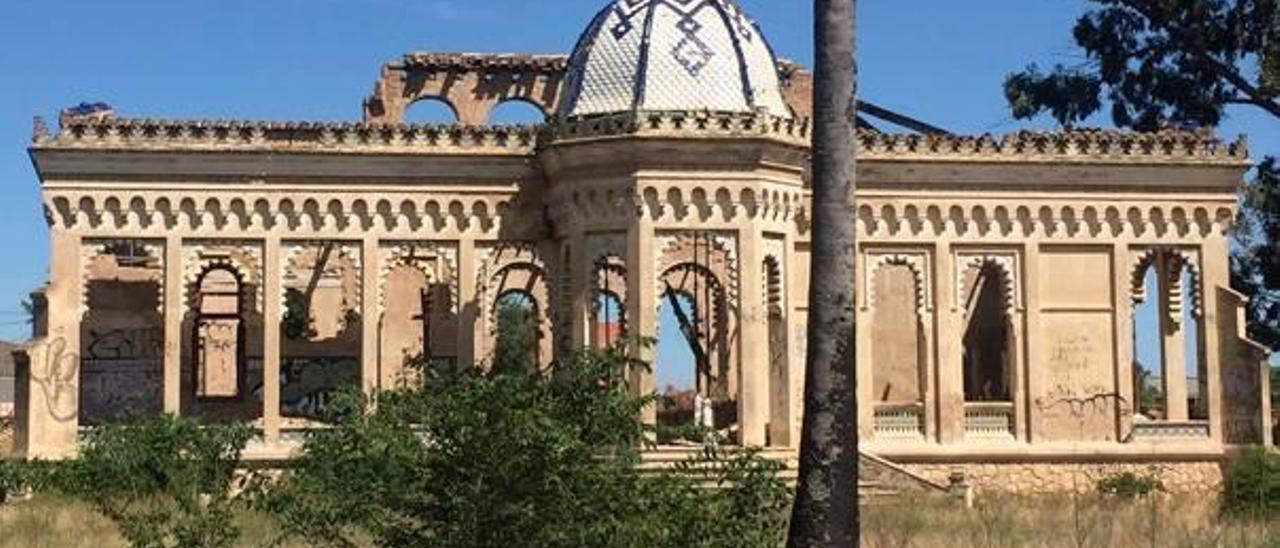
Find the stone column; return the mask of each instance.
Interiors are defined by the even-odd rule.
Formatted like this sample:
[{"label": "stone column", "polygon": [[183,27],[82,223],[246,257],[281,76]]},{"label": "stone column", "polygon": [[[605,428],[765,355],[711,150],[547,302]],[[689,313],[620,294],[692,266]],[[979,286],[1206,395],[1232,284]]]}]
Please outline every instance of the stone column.
[{"label": "stone column", "polygon": [[746,226],[739,231],[739,278],[743,286],[739,292],[740,306],[740,336],[739,389],[740,442],[744,446],[762,446],[766,444],[770,410],[768,394],[769,373],[768,320],[761,283],[763,279],[763,256],[761,235],[754,227]]},{"label": "stone column", "polygon": [[263,250],[264,262],[263,266],[264,294],[263,329],[264,335],[263,358],[263,424],[264,438],[267,443],[278,442],[280,435],[280,399],[281,341],[280,331],[281,315],[281,301],[283,293],[281,269],[281,242],[278,236],[268,236],[263,242]]},{"label": "stone column", "polygon": [[[628,297],[626,305],[630,324],[633,328],[632,335],[651,337],[656,333],[657,307],[655,260],[653,245],[654,236],[652,222],[647,215],[640,215],[628,229],[627,240]],[[648,370],[636,370],[631,375],[633,388],[640,394],[650,394],[656,390],[655,367]],[[634,348],[634,357],[654,365],[656,353],[653,348]],[[645,424],[657,424],[657,408],[649,405],[644,411],[642,417]]]},{"label": "stone column", "polygon": [[184,298],[185,292],[183,274],[184,269],[181,237],[169,235],[165,241],[163,308],[164,325],[163,374],[163,409],[166,414],[178,415],[181,411],[181,380],[182,318],[185,305]]},{"label": "stone column", "polygon": [[379,378],[378,374],[380,357],[378,353],[378,334],[381,321],[379,312],[381,299],[380,261],[379,244],[376,237],[367,237],[362,241],[361,258],[362,269],[361,276],[361,387],[367,393],[371,393],[379,387]]},{"label": "stone column", "polygon": [[46,292],[48,307],[48,335],[32,342],[16,362],[17,390],[15,405],[17,420],[15,456],[30,459],[61,459],[75,455],[78,435],[78,420],[80,352],[80,327],[83,293],[81,236],[54,228],[51,234],[50,281]]},{"label": "stone column", "polygon": [[458,241],[458,263],[457,270],[459,294],[459,306],[457,354],[458,364],[462,366],[474,366],[477,359],[477,333],[482,327],[479,321],[481,315],[477,287],[477,257],[475,241],[467,237]]},{"label": "stone column", "polygon": [[[1186,352],[1185,327],[1180,318],[1173,318],[1170,313],[1173,292],[1178,290],[1181,284],[1175,284],[1175,276],[1181,276],[1181,272],[1171,272],[1176,265],[1168,253],[1160,253],[1156,260],[1159,283],[1160,315],[1164,367],[1162,376],[1166,408],[1166,421],[1188,421]],[[1189,306],[1190,302],[1183,305]]]},{"label": "stone column", "polygon": [[943,444],[959,443],[963,441],[965,433],[963,362],[962,357],[962,328],[960,324],[963,312],[956,300],[954,267],[955,262],[950,242],[945,240],[935,243],[934,276],[938,298],[938,311],[935,315],[935,323],[937,362],[936,394],[938,431],[938,440]]}]

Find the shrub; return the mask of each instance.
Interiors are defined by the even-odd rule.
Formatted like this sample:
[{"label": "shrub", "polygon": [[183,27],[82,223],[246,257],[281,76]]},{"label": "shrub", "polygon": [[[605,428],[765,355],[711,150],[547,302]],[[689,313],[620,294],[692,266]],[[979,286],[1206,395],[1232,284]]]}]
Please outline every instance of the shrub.
[{"label": "shrub", "polygon": [[1152,476],[1137,475],[1131,472],[1124,472],[1107,476],[1097,481],[1097,489],[1101,494],[1133,499],[1143,498],[1164,491],[1164,485],[1160,480]]},{"label": "shrub", "polygon": [[87,431],[78,459],[60,464],[45,464],[40,481],[43,488],[84,500],[117,525],[125,538],[134,547],[160,547],[175,546],[213,548],[229,546],[239,537],[233,518],[233,485],[241,453],[251,434],[246,426],[206,426],[189,419],[162,417],[127,425],[104,426]]},{"label": "shrub", "polygon": [[1222,502],[1224,512],[1234,515],[1250,517],[1272,517],[1280,514],[1280,457],[1265,448],[1258,447],[1249,451],[1231,464],[1227,469],[1224,480]]},{"label": "shrub", "polygon": [[26,488],[27,482],[25,471],[18,462],[2,459],[0,459],[0,505],[4,504],[12,497],[20,493]]},{"label": "shrub", "polygon": [[332,418],[335,427],[310,433],[302,456],[278,485],[259,492],[257,506],[279,517],[286,534],[319,546],[352,546],[362,539],[380,546],[448,546],[452,548],[523,546],[578,548],[583,546],[640,547],[774,548],[781,543],[788,491],[776,478],[777,466],[751,453],[731,456],[709,450],[680,475],[639,473],[639,450],[647,432],[638,417],[651,398],[632,395],[624,379],[627,369],[635,365],[617,353],[584,352],[556,367],[550,377],[534,373],[532,367],[504,367],[489,371],[441,368],[424,371],[422,383],[376,397],[376,413],[362,397],[350,393]]}]

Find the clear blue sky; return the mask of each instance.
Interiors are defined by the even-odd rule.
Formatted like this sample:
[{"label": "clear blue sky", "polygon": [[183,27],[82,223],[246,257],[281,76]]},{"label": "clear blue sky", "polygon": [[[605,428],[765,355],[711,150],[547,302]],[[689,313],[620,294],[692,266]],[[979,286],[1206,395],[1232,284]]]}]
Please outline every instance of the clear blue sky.
[{"label": "clear blue sky", "polygon": [[[369,92],[381,64],[408,51],[567,52],[603,0],[119,0],[115,1],[15,0],[6,4],[0,17],[0,181],[0,242],[4,247],[4,270],[0,272],[0,338],[19,339],[26,335],[18,302],[44,280],[47,268],[47,235],[38,200],[38,184],[25,150],[35,114],[54,119],[59,109],[83,101],[106,101],[126,116],[303,120],[358,120],[362,100]],[[1009,132],[1028,125],[1012,122],[1003,102],[1001,84],[1005,74],[1030,62],[1076,64],[1081,58],[1071,45],[1069,28],[1085,3],[1067,0],[986,0],[979,2],[917,0],[909,2],[863,1],[860,17],[862,92],[866,98],[960,133]],[[804,0],[738,0],[762,25],[780,56],[811,63],[811,3]],[[1241,111],[1225,124],[1224,134],[1250,133],[1256,153],[1280,153],[1280,123]]]}]

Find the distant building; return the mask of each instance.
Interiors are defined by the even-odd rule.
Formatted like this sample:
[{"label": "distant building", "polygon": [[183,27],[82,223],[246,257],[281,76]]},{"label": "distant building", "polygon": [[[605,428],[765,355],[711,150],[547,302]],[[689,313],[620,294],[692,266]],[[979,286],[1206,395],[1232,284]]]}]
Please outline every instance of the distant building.
[{"label": "distant building", "polygon": [[[717,429],[734,433],[730,443],[794,451],[801,422],[813,211],[809,175],[812,75],[775,57],[763,33],[731,0],[617,0],[591,20],[572,55],[411,54],[383,67],[357,123],[166,120],[124,117],[95,104],[63,113],[57,132],[37,131],[31,150],[51,235],[51,273],[38,334],[19,366],[18,449],[25,457],[59,457],[74,453],[80,428],[123,417],[166,412],[251,423],[263,431],[247,457],[270,459],[290,454],[334,387],[353,381],[367,388],[395,386],[408,358],[421,356],[467,364],[488,360],[497,342],[496,311],[501,303],[524,307],[539,336],[533,353],[544,366],[576,346],[614,343],[620,334],[659,337],[659,310],[678,295],[690,304],[680,332],[698,353],[697,394],[715,403]],[[1249,158],[1244,144],[1184,130],[1145,134],[1101,131],[954,136],[917,123],[904,135],[865,124],[855,144],[859,165],[857,226],[858,416],[863,450],[943,483],[958,468],[983,489],[1070,490],[1075,470],[1133,470],[1160,463],[1173,489],[1216,485],[1232,447],[1270,441],[1269,386],[1262,351],[1244,337],[1243,297],[1229,288],[1228,240]],[[1149,300],[1160,307],[1161,371],[1186,372],[1188,340],[1195,343],[1199,373],[1163,375],[1159,420],[1135,421],[1134,307]],[[489,125],[490,112],[510,101],[531,105],[546,115],[537,127]],[[429,100],[446,102],[461,122],[445,126],[405,124],[408,107]],[[638,370],[630,377],[638,392],[657,390],[654,372]],[[1151,269],[1161,282],[1151,295],[1142,283]],[[603,296],[622,313],[596,313]]]},{"label": "distant building", "polygon": [[14,409],[15,370],[13,356],[13,352],[18,346],[0,341],[0,419],[12,417]]}]

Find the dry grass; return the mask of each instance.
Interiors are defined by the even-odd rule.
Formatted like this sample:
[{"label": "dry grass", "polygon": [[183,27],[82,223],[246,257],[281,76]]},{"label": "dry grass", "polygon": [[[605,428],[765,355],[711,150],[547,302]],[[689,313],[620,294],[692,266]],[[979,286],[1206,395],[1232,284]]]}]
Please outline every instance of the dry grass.
[{"label": "dry grass", "polygon": [[1130,501],[1093,495],[1035,498],[982,497],[974,509],[966,510],[949,501],[903,501],[872,506],[863,510],[863,546],[868,548],[1280,548],[1280,523],[1226,519],[1217,513],[1215,497],[1188,498],[1160,497]]},{"label": "dry grass", "polygon": [[[905,500],[874,505],[863,509],[863,548],[1280,548],[1280,523],[1251,522],[1220,519],[1211,500],[1167,497],[1128,502],[1088,495],[1079,497],[1012,498],[982,497],[976,508],[968,511],[949,501],[929,500]],[[84,504],[40,496],[29,502],[0,507],[0,548],[80,547],[105,548],[126,546],[113,525]],[[267,517],[247,513],[240,516],[242,547],[262,546],[276,537],[272,522]]]},{"label": "dry grass", "polygon": [[8,418],[0,418],[0,459],[11,453],[14,439],[13,438],[14,433],[12,420]]},{"label": "dry grass", "polygon": [[[37,497],[30,501],[0,507],[0,548],[125,548],[127,544],[110,521],[96,513],[91,507],[79,502],[49,497]],[[264,546],[275,539],[277,531],[269,518],[256,514],[244,513],[239,516],[238,525],[242,531],[240,546],[246,548]],[[286,548],[292,546],[302,547],[302,544],[284,544]]]}]

